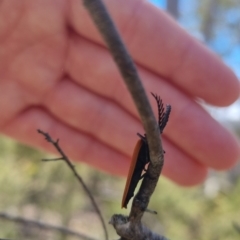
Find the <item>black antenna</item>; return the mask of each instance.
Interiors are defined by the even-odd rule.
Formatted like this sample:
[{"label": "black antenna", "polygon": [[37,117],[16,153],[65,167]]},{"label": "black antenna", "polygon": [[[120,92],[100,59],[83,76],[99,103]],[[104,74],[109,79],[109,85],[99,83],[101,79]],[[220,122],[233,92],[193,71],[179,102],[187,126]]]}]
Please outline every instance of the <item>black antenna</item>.
[{"label": "black antenna", "polygon": [[158,123],[160,131],[160,133],[162,133],[168,121],[171,110],[171,106],[169,105],[166,106],[166,111],[164,112],[165,109],[164,108],[162,100],[158,95],[151,93],[152,95],[155,99],[157,103],[158,109]]},{"label": "black antenna", "polygon": [[171,110],[171,105],[166,105],[166,110],[164,114],[164,116],[162,120],[160,126],[159,124],[160,132],[161,133],[162,133],[168,121]]}]

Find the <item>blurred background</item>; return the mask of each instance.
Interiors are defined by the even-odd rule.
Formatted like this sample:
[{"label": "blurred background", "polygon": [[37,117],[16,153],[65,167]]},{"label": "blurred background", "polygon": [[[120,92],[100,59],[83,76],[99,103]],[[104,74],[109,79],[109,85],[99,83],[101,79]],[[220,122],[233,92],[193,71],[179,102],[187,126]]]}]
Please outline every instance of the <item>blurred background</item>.
[{"label": "blurred background", "polygon": [[[72,240],[81,238],[44,229],[40,229],[29,224],[17,223],[6,219],[12,216],[30,219],[44,223],[68,228],[96,239],[103,239],[104,235],[101,225],[88,198],[64,162],[41,162],[41,158],[53,158],[51,156],[20,144],[8,138],[0,136],[0,164],[1,168],[0,181],[0,238],[16,239],[55,240]],[[240,239],[240,164],[233,169],[227,172],[219,172],[211,171],[205,183],[200,186],[186,189],[179,187],[162,177],[152,198],[149,208],[158,211],[157,215],[146,213],[143,220],[153,231],[166,235],[169,239],[200,240],[214,240],[223,239],[234,240]],[[221,57],[236,73],[240,78],[240,2],[236,0],[204,0],[200,1],[176,0],[151,0],[154,4],[166,10],[189,32],[207,45]],[[113,213],[129,214],[127,210],[121,210],[120,205],[125,179],[108,175],[91,168],[83,164],[77,164],[76,168],[93,193],[104,216],[105,221],[108,222]],[[240,102],[238,101],[229,107],[219,109],[208,106],[210,113],[223,124],[240,135]],[[110,239],[117,239],[118,237],[111,226],[107,224]]]}]

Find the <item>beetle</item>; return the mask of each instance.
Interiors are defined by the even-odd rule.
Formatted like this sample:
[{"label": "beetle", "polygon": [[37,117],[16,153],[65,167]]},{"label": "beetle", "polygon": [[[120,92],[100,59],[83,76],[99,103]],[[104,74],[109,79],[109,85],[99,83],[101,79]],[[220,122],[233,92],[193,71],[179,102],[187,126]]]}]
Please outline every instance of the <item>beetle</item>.
[{"label": "beetle", "polygon": [[[146,133],[143,137],[140,133],[136,134],[140,137],[135,147],[133,152],[131,164],[129,170],[127,179],[123,195],[122,202],[122,208],[127,208],[127,205],[130,199],[134,196],[134,192],[136,187],[138,183],[145,175],[145,172],[142,176],[142,173],[145,169],[145,165],[150,162],[149,150],[146,135]],[[162,133],[164,128],[166,125],[170,114],[171,108],[170,104],[166,106],[166,110],[164,113],[164,107],[162,101],[160,97],[152,93],[151,93],[155,99],[157,103],[158,109],[158,122],[160,133]]]},{"label": "beetle", "polygon": [[136,145],[134,149],[134,150],[131,163],[129,170],[127,179],[126,183],[122,200],[122,208],[127,208],[127,205],[129,201],[134,195],[134,191],[139,181],[142,177],[142,173],[145,167],[145,166],[150,160],[148,147],[145,136],[139,135],[141,136]]}]

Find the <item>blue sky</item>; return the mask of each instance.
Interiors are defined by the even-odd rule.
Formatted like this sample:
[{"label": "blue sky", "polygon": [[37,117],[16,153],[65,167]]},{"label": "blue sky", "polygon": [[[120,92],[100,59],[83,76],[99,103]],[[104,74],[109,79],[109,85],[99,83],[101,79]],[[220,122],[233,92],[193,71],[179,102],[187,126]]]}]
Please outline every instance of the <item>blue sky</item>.
[{"label": "blue sky", "polygon": [[[235,40],[231,38],[231,30],[224,28],[226,29],[220,28],[222,29],[216,29],[216,38],[208,45],[213,51],[223,55],[223,58],[226,64],[230,66],[234,71],[240,79],[240,46],[236,45],[232,48],[232,44]],[[201,39],[201,32],[198,31],[200,22],[196,15],[195,10],[197,7],[198,1],[181,0],[179,4],[180,4],[179,9],[180,7],[180,13],[182,17],[180,18],[179,23],[194,36]],[[240,18],[240,9],[233,9],[227,12],[224,16],[228,22],[233,22]],[[149,0],[156,5],[164,9],[166,8],[166,0]],[[225,52],[228,52],[228,54],[224,55]],[[228,50],[231,49],[231,51]]]},{"label": "blue sky", "polygon": [[[238,77],[240,79],[240,44],[236,44],[236,40],[231,33],[231,29],[224,27],[224,23],[223,26],[218,26],[218,29],[215,29],[215,38],[208,45],[213,51],[221,55],[222,58],[227,65],[231,67]],[[180,0],[179,7],[181,16],[179,22],[186,30],[199,39],[203,39],[200,31],[199,33],[199,28],[200,22],[197,15],[195,11],[197,7],[198,1],[194,0],[191,1],[187,0]],[[221,108],[223,109],[215,108],[210,108],[211,112],[215,115],[218,120],[223,121],[229,121],[240,122],[240,100],[228,108]],[[224,15],[223,23],[229,22],[233,22],[240,19],[240,9],[232,9],[227,11]],[[166,8],[166,0],[149,0],[156,5],[164,9]]]},{"label": "blue sky", "polygon": [[166,1],[164,0],[151,0],[151,2],[160,7],[165,8],[166,4]]}]

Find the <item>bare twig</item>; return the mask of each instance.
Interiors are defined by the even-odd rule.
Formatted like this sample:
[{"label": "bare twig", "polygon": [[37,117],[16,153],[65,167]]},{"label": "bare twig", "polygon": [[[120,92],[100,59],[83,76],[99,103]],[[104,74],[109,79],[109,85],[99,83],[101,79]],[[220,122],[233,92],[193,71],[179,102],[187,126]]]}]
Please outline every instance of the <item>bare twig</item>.
[{"label": "bare twig", "polygon": [[[82,186],[86,193],[90,199],[92,204],[95,209],[96,212],[99,217],[101,223],[103,227],[105,236],[105,239],[108,240],[108,235],[105,223],[103,217],[99,208],[93,196],[81,177],[76,170],[74,166],[71,162],[67,156],[63,151],[59,145],[59,140],[58,138],[55,142],[48,133],[43,132],[43,131],[38,129],[37,131],[44,136],[46,140],[52,144],[61,155],[63,157],[59,158],[53,159],[53,161],[60,160],[62,160],[66,162],[66,163],[69,167],[78,181]],[[51,161],[51,159],[43,159],[43,161]]]},{"label": "bare twig", "polygon": [[[11,215],[3,212],[0,212],[0,217],[1,219],[13,222],[24,225],[26,225],[40,229],[44,229],[44,230],[60,232],[62,234],[68,235],[76,237],[80,239],[89,240],[97,240],[95,239],[80,233],[70,230],[70,229],[59,226],[55,226],[50,224],[43,223],[38,221],[28,219]],[[1,240],[1,237],[0,239]]]},{"label": "bare twig", "polygon": [[[128,224],[128,228],[126,230],[126,235],[122,234],[121,236],[127,239],[141,239],[137,237],[142,234],[131,235],[134,233],[132,230],[139,233],[143,228],[140,222],[142,216],[149,202],[151,196],[154,191],[164,163],[164,153],[159,135],[159,128],[142,84],[136,68],[133,61],[127,51],[115,26],[104,5],[101,0],[82,0],[92,18],[95,24],[105,41],[115,61],[132,96],[142,121],[147,137],[147,141],[149,146],[150,158],[150,163],[147,170],[147,174],[149,177],[144,178],[139,191],[135,197],[133,203]],[[132,234],[130,234],[127,230],[129,230]]]}]

